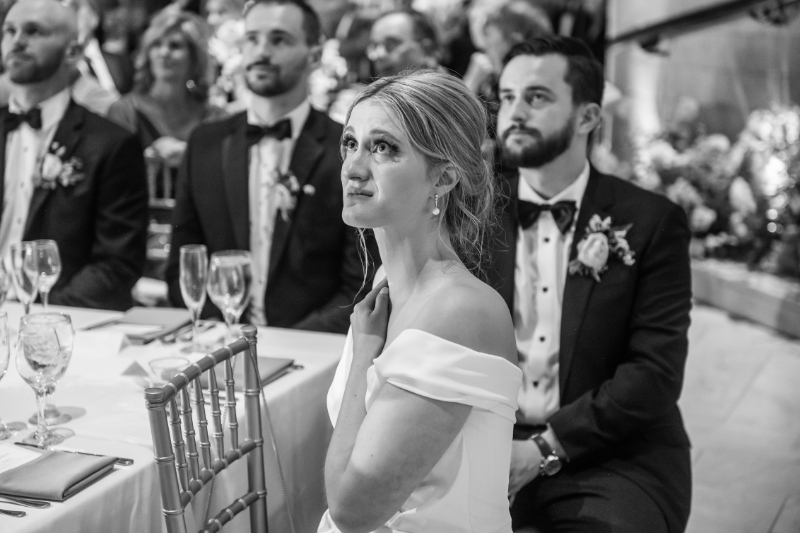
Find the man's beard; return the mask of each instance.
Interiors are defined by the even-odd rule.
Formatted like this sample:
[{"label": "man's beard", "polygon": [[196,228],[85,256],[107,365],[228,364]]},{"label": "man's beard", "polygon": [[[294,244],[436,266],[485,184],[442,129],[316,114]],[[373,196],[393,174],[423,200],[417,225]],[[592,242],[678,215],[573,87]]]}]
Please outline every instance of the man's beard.
[{"label": "man's beard", "polygon": [[[522,126],[514,126],[503,132],[501,148],[504,160],[508,164],[520,168],[539,168],[551,162],[561,155],[570,147],[574,133],[573,117],[570,117],[562,129],[545,138],[539,130],[526,128]],[[508,147],[508,137],[513,133],[522,133],[533,139],[533,142],[529,142]]]},{"label": "man's beard", "polygon": [[[50,79],[60,68],[64,60],[66,54],[66,50],[59,50],[58,53],[43,57],[40,62],[32,61],[28,54],[17,52],[11,52],[3,61],[4,67],[9,75],[9,79],[14,83],[23,85],[40,82]],[[28,59],[20,64],[13,65],[10,61],[14,55],[22,55]]]},{"label": "man's beard", "polygon": [[[249,90],[255,94],[264,97],[271,97],[280,95],[285,93],[292,89],[296,84],[281,76],[281,69],[270,64],[255,62],[247,67],[245,74],[245,82]],[[251,80],[250,66],[263,65],[269,67],[272,71],[274,75],[270,78],[262,78],[257,74],[253,75],[255,79]]]}]

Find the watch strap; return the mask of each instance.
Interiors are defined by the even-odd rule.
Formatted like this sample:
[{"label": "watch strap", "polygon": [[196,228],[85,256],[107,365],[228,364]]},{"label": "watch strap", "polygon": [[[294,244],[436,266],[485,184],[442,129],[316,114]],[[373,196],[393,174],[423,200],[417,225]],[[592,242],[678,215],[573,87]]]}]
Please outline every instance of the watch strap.
[{"label": "watch strap", "polygon": [[552,455],[556,455],[555,452],[546,440],[539,434],[534,434],[531,438],[539,448],[543,458],[546,458]]}]

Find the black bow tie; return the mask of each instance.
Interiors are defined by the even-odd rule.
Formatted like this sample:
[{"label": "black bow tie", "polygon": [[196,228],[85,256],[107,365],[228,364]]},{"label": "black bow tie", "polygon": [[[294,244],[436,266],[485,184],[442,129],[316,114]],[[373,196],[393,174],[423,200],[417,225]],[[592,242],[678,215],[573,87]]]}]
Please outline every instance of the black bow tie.
[{"label": "black bow tie", "polygon": [[522,200],[518,200],[518,220],[523,229],[526,229],[535,223],[542,211],[550,211],[560,231],[565,235],[570,229],[577,211],[576,202],[572,201],[561,201],[554,204],[538,204]]},{"label": "black bow tie", "polygon": [[7,111],[3,119],[6,132],[12,131],[19,127],[23,122],[27,122],[32,129],[41,129],[42,125],[41,110],[40,108],[33,108],[28,111],[20,114]]},{"label": "black bow tie", "polygon": [[257,143],[264,137],[273,137],[278,140],[282,140],[286,138],[291,138],[292,132],[291,123],[289,119],[284,119],[271,126],[265,126],[250,124],[247,125],[247,132],[246,132],[248,144],[251,146]]}]

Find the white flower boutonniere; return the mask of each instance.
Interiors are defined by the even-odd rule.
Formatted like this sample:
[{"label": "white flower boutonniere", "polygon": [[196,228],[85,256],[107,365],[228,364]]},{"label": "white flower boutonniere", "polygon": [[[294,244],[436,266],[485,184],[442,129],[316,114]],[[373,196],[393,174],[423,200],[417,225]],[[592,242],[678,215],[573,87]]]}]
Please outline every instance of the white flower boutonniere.
[{"label": "white flower boutonniere", "polygon": [[83,163],[78,157],[72,157],[68,159],[64,159],[66,148],[55,141],[50,147],[50,150],[41,157],[34,175],[34,186],[45,189],[55,189],[59,184],[63,187],[71,186],[86,178],[83,172]]},{"label": "white flower boutonniere", "polygon": [[296,206],[297,196],[301,189],[297,178],[292,174],[288,174],[278,173],[275,180],[274,190],[276,205],[280,212],[282,217],[285,222],[289,222],[289,216]]},{"label": "white flower boutonniere", "polygon": [[571,261],[568,266],[569,274],[591,275],[597,282],[600,282],[600,275],[608,269],[608,260],[611,255],[615,256],[627,266],[632,266],[635,262],[634,257],[635,253],[630,248],[625,236],[633,224],[622,226],[612,227],[610,216],[603,219],[595,213],[590,220],[584,237],[577,245],[577,258]]}]

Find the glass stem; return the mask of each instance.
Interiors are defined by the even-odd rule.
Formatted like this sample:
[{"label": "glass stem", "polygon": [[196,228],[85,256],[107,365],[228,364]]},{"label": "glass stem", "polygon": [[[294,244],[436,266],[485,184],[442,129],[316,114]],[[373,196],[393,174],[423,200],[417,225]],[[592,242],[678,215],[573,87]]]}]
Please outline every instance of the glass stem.
[{"label": "glass stem", "polygon": [[47,311],[48,308],[48,304],[49,290],[47,291],[40,291],[42,296],[43,310]]},{"label": "glass stem", "polygon": [[224,312],[224,317],[226,325],[227,333],[227,337],[226,344],[232,343],[235,339],[233,326],[235,318],[234,314],[228,311]]},{"label": "glass stem", "polygon": [[26,302],[23,302],[24,310],[24,315],[26,316],[30,314],[32,299]]},{"label": "glass stem", "polygon": [[200,307],[192,310],[192,318],[193,322],[192,329],[192,340],[193,352],[200,352],[200,346],[198,338],[199,326],[199,322],[201,311]]},{"label": "glass stem", "polygon": [[45,423],[45,414],[46,400],[47,396],[44,388],[36,390],[37,408],[37,438],[40,448],[45,448],[44,440],[46,436],[47,430]]}]

